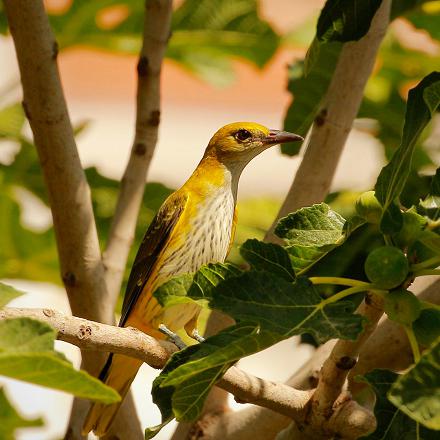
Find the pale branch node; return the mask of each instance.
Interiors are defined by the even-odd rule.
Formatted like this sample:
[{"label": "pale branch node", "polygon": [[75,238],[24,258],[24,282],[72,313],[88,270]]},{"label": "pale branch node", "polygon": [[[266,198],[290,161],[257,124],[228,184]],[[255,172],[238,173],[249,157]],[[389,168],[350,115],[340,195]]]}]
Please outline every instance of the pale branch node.
[{"label": "pale branch node", "polygon": [[[81,165],[57,67],[58,46],[50,26],[42,0],[4,0],[4,7],[16,51],[23,92],[23,107],[30,124],[44,177],[52,213],[62,278],[73,314],[98,321],[112,323],[114,319],[114,308],[106,287],[104,271],[88,183]],[[112,427],[114,433],[127,440],[138,440],[144,437],[136,418],[135,409],[129,396]],[[75,399],[66,439],[79,440],[84,438],[80,433],[87,407],[84,401]],[[93,374],[105,360],[103,354],[83,353],[82,366]],[[125,416],[129,417],[130,425],[120,422]]]},{"label": "pale branch node", "polygon": [[345,43],[341,51],[335,71],[312,128],[309,142],[300,165],[290,189],[276,218],[266,235],[267,240],[279,243],[279,238],[274,235],[273,231],[279,219],[300,208],[322,202],[328,194],[345,143],[359,109],[363,97],[365,85],[372,71],[380,43],[385,35],[389,22],[391,0],[384,0],[373,18],[370,28],[366,35],[358,41]]},{"label": "pale branch node", "polygon": [[108,240],[103,255],[103,260],[105,268],[105,277],[111,300],[111,305],[114,307],[119,293],[130,248],[134,238],[137,219],[142,201],[147,174],[153,155],[157,141],[160,118],[160,75],[162,63],[170,33],[172,10],[172,0],[146,0],[145,4],[146,8],[143,33],[143,40],[137,67],[138,78],[137,83],[136,116],[135,133],[130,156],[124,173]]},{"label": "pale branch node", "polygon": [[[11,319],[19,317],[31,317],[47,323],[57,330],[59,339],[87,350],[109,351],[137,358],[156,368],[163,367],[171,354],[177,350],[173,344],[163,341],[158,341],[136,329],[130,328],[122,328],[65,315],[52,309],[34,309],[6,308],[0,311],[0,320]],[[233,366],[229,368],[222,378],[218,381],[217,385],[235,396],[237,401],[244,403],[250,403],[268,408],[280,413],[300,423],[305,420],[310,399],[314,390],[307,391],[297,390],[287,385],[264,380],[247,373]],[[366,433],[371,429],[370,412],[364,408],[356,406],[356,411],[364,416],[359,418],[360,424],[355,423],[346,428],[344,419],[330,418],[326,429],[330,429],[348,436],[348,430],[356,429]]]}]

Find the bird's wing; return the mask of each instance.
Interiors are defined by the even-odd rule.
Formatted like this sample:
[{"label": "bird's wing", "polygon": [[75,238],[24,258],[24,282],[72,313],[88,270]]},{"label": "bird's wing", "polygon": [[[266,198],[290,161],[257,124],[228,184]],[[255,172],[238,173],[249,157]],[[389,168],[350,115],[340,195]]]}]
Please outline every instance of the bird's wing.
[{"label": "bird's wing", "polygon": [[173,230],[182,214],[188,200],[188,196],[184,194],[174,193],[162,206],[151,223],[143,239],[136,256],[129,278],[122,308],[122,313],[119,326],[124,326],[126,322],[130,312],[137,301],[154,268],[156,263],[169,240]]}]

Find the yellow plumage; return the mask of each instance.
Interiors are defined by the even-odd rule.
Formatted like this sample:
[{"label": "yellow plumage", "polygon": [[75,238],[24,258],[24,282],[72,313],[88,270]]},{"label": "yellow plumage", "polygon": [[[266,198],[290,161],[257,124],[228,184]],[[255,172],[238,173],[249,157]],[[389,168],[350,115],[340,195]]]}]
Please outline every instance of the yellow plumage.
[{"label": "yellow plumage", "polygon": [[[131,271],[124,300],[120,325],[136,327],[148,334],[160,339],[165,336],[157,330],[160,324],[165,324],[172,332],[184,327],[190,337],[196,328],[199,307],[191,304],[182,304],[164,310],[152,295],[157,287],[172,277],[183,273],[194,272],[201,266],[210,262],[224,262],[233,240],[236,221],[235,208],[239,178],[243,169],[250,160],[268,147],[282,142],[300,140],[299,136],[284,132],[275,131],[254,123],[239,122],[222,127],[212,138],[199,165],[185,184],[168,197],[153,220],[141,244]],[[121,355],[111,355],[99,378],[114,388],[124,397],[143,362]],[[99,436],[104,435],[108,430],[120,404],[107,405],[93,404],[84,424],[83,434],[92,430]]]}]

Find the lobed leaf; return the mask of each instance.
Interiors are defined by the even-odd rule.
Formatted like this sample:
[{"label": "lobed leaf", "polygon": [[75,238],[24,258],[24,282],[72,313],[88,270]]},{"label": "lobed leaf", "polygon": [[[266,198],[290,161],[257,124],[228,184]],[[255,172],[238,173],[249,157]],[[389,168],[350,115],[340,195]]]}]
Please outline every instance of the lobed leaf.
[{"label": "lobed leaf", "polygon": [[367,383],[376,394],[376,403],[374,408],[374,412],[377,422],[377,427],[374,433],[362,438],[366,440],[411,440],[415,439],[434,440],[437,438],[436,433],[423,427],[418,427],[415,421],[410,418],[400,410],[393,405],[387,398],[387,394],[399,375],[389,370],[378,369],[361,376],[357,376],[357,380]]},{"label": "lobed leaf", "polygon": [[291,214],[281,219],[276,227],[275,232],[279,237],[284,239],[289,246],[293,245],[310,246],[325,246],[334,244],[343,239],[343,231],[345,223],[345,219],[334,211],[325,203],[312,205],[311,207],[302,208]]},{"label": "lobed leaf", "polygon": [[254,239],[250,239],[240,246],[240,253],[253,270],[270,272],[281,277],[289,281],[295,281],[295,276],[289,256],[286,250],[281,246],[271,243],[267,243]]},{"label": "lobed leaf", "polygon": [[317,38],[321,41],[336,41],[345,42],[354,40],[358,40],[366,34],[373,18],[382,1],[383,0],[327,0],[324,7],[321,12],[317,26]]},{"label": "lobed leaf", "polygon": [[409,93],[401,144],[394,154],[390,162],[382,170],[377,180],[375,187],[375,195],[384,208],[384,212],[381,224],[381,230],[386,234],[399,231],[403,223],[400,214],[400,210],[395,206],[395,201],[400,196],[410,171],[413,152],[417,141],[423,130],[431,119],[433,113],[440,103],[440,72],[433,72],[422,80],[415,88],[411,89]]},{"label": "lobed leaf", "polygon": [[[239,359],[262,350],[292,335],[305,332],[313,334],[321,343],[331,338],[355,339],[362,330],[363,321],[361,316],[353,314],[355,306],[352,302],[346,301],[333,302],[321,298],[309,280],[301,277],[294,282],[278,276],[272,272],[251,270],[223,280],[213,289],[210,306],[227,313],[235,319],[237,324],[208,339],[203,343],[192,346],[174,355],[155,383],[153,394],[155,401],[160,405],[164,425],[174,416],[179,420],[191,421],[198,417],[208,392],[229,366]],[[278,249],[272,255],[267,248],[254,240],[245,245],[246,252],[250,249],[257,250],[257,258],[251,253],[251,259],[261,268],[260,254],[275,256],[269,266],[272,270],[273,260],[278,261]],[[148,439],[156,434],[162,425],[147,430]],[[280,270],[280,266],[275,265],[276,271]],[[262,264],[267,268],[267,260]],[[281,273],[286,276],[284,269]]]},{"label": "lobed leaf", "polygon": [[286,250],[290,256],[294,270],[297,275],[302,274],[320,259],[336,247],[341,245],[354,230],[363,224],[363,222],[347,222],[344,218],[334,211],[325,203],[312,205],[311,207],[302,208],[281,219],[275,229],[275,233],[286,242]]},{"label": "lobed leaf", "polygon": [[353,315],[354,305],[349,301],[340,301],[333,303],[328,303],[322,299],[311,282],[305,278],[298,278],[293,284],[270,273],[258,272],[251,271],[234,278],[227,279],[217,287],[210,304],[214,309],[219,309],[233,317],[237,321],[256,322],[261,329],[278,334],[284,338],[303,333],[312,333],[318,342],[323,343],[332,338],[355,339],[362,329],[362,318],[358,315]]},{"label": "lobed leaf", "polygon": [[428,428],[435,430],[440,430],[440,339],[437,339],[436,343],[428,350],[424,352],[417,364],[410,371],[399,377],[391,387],[388,393],[389,400],[404,413],[410,417]]},{"label": "lobed leaf", "polygon": [[25,293],[19,290],[18,290],[11,286],[7,284],[0,282],[0,308],[2,308],[14,299],[24,294]]},{"label": "lobed leaf", "polygon": [[191,302],[196,302],[203,306],[211,299],[213,290],[220,282],[227,278],[239,275],[242,271],[230,263],[211,263],[202,267],[194,274],[185,274],[172,278],[160,286],[154,293],[154,295],[163,307],[169,307],[179,304]]},{"label": "lobed leaf", "polygon": [[440,336],[440,310],[435,308],[426,308],[421,311],[419,318],[413,323],[412,327],[417,340],[422,346],[427,347],[431,346]]},{"label": "lobed leaf", "polygon": [[34,427],[38,427],[44,424],[42,418],[27,419],[23,418],[14,408],[10,403],[5,394],[4,390],[0,387],[0,440],[15,440],[15,430],[21,428]]},{"label": "lobed leaf", "polygon": [[[342,48],[342,44],[337,42],[331,43],[321,43],[315,47],[313,51],[309,50],[309,55],[305,62],[298,62],[289,67],[288,74],[288,90],[293,96],[293,101],[287,111],[284,122],[284,129],[291,132],[296,133],[304,137],[308,134],[309,129],[317,115],[321,101],[328,87],[338,60],[339,55]],[[292,156],[297,154],[301,147],[301,143],[288,143],[281,146],[282,153]]]}]

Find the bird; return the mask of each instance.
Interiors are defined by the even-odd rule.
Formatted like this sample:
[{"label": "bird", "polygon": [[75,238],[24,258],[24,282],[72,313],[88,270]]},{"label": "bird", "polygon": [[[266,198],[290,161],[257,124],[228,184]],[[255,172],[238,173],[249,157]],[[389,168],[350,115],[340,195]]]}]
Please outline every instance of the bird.
[{"label": "bird", "polygon": [[[189,336],[199,340],[196,323],[201,309],[197,304],[182,304],[163,309],[152,294],[160,285],[177,275],[196,272],[201,266],[213,262],[224,262],[233,242],[237,218],[236,204],[239,179],[244,168],[251,160],[269,147],[279,144],[304,140],[301,136],[284,131],[274,130],[253,122],[235,122],[220,128],[212,137],[199,164],[184,185],[165,200],[152,221],[139,247],[128,281],[119,322],[119,327],[134,327],[155,338],[163,340],[166,336],[159,330],[160,326],[174,332],[183,328]],[[106,384],[117,390],[123,399],[142,364],[140,360],[120,354],[110,354],[99,378]],[[119,402],[108,405],[93,403],[83,424],[83,436],[92,430],[99,437],[106,434],[120,406]]]}]

